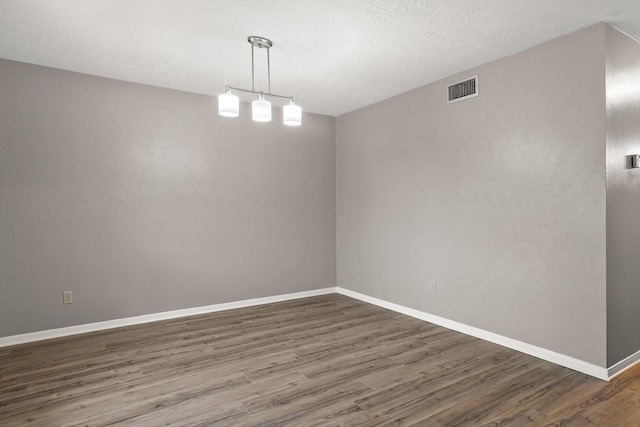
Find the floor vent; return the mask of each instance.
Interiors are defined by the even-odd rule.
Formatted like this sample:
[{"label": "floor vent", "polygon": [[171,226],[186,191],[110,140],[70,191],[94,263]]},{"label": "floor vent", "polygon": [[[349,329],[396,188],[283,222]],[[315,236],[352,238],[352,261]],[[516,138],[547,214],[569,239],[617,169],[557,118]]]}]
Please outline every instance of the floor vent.
[{"label": "floor vent", "polygon": [[478,96],[478,76],[476,75],[469,79],[453,84],[448,87],[448,103],[456,102],[465,99],[473,97]]}]

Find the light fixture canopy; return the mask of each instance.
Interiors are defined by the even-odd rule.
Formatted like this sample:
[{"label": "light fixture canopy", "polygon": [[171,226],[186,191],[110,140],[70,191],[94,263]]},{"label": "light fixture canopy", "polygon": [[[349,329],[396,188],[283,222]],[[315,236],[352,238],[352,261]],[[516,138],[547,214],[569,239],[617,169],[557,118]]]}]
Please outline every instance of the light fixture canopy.
[{"label": "light fixture canopy", "polygon": [[[296,105],[293,101],[293,97],[289,96],[278,95],[271,92],[270,71],[270,49],[273,45],[272,41],[266,38],[259,36],[250,36],[246,39],[251,45],[252,81],[252,86],[250,90],[227,85],[225,93],[218,96],[218,109],[219,115],[226,117],[237,117],[239,114],[239,98],[231,93],[237,91],[256,94],[259,95],[258,99],[252,102],[252,117],[254,121],[263,122],[267,122],[271,121],[271,103],[264,98],[271,97],[289,99],[289,104],[283,107],[283,124],[290,126],[300,126],[302,110],[300,106]],[[267,52],[268,92],[258,91],[255,90],[255,81],[254,48],[266,48]]]}]

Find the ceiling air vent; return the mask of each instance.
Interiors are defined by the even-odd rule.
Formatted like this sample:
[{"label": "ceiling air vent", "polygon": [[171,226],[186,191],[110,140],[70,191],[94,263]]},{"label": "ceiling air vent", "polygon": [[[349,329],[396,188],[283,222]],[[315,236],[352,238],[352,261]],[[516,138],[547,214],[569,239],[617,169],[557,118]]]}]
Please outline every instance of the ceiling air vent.
[{"label": "ceiling air vent", "polygon": [[478,76],[476,75],[469,79],[453,84],[448,87],[448,103],[456,102],[465,99],[473,97],[478,96]]}]

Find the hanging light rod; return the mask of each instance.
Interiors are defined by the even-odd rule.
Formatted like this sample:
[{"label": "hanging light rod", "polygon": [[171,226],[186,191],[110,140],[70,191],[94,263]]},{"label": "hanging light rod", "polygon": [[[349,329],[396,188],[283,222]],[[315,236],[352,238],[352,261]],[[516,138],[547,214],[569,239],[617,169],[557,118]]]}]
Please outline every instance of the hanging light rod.
[{"label": "hanging light rod", "polygon": [[[226,117],[238,117],[239,113],[239,98],[231,93],[236,91],[260,95],[258,99],[252,102],[252,117],[254,121],[263,122],[271,121],[271,103],[263,98],[266,97],[272,97],[288,99],[290,103],[283,108],[283,124],[291,126],[301,126],[301,108],[294,103],[292,96],[285,96],[271,93],[270,58],[270,49],[273,45],[272,41],[266,38],[259,36],[248,36],[247,41],[251,44],[252,84],[252,88],[248,89],[233,87],[227,84],[225,93],[218,96],[219,110],[219,115]],[[267,55],[268,88],[267,92],[255,90],[255,72],[254,49],[256,47],[261,49],[266,47]]]},{"label": "hanging light rod", "polygon": [[226,91],[237,91],[241,92],[250,93],[271,97],[275,97],[285,99],[292,100],[295,98],[292,96],[286,96],[259,91],[240,88],[235,87],[227,85],[226,87]]}]

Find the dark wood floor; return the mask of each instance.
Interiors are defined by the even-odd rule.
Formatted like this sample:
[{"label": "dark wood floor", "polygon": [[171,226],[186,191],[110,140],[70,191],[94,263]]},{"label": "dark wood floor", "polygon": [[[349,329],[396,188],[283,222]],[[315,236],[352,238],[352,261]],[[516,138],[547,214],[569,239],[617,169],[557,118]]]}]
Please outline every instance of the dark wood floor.
[{"label": "dark wood floor", "polygon": [[330,295],[100,332],[0,349],[0,426],[95,426],[118,425],[145,426],[175,425],[184,426],[259,426],[263,425],[322,426],[382,426],[393,425],[444,426],[480,425],[501,426],[584,426],[640,426],[640,369],[632,369],[607,383],[533,357],[339,295]]}]

